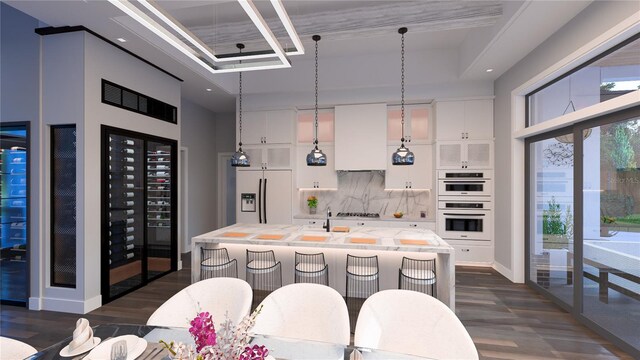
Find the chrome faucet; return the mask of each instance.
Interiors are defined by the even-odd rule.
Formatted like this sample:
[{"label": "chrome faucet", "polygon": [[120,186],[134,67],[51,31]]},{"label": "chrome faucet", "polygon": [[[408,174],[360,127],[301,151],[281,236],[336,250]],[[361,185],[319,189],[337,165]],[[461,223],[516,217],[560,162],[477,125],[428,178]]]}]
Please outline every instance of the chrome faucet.
[{"label": "chrome faucet", "polygon": [[326,223],[324,224],[323,225],[323,229],[326,229],[326,232],[330,232],[331,231],[330,224],[331,211],[330,207],[327,207],[326,219]]}]

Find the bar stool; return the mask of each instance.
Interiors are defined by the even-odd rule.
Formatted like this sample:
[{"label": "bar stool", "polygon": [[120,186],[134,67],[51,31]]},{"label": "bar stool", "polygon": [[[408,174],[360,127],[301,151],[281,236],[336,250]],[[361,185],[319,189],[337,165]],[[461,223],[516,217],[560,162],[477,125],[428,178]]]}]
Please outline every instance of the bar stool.
[{"label": "bar stool", "polygon": [[282,286],[281,262],[276,261],[273,250],[263,251],[256,251],[246,250],[247,265],[246,266],[246,279],[253,289],[261,290],[272,291]]},{"label": "bar stool", "polygon": [[436,297],[436,282],[435,259],[420,260],[403,257],[401,267],[399,271],[398,289],[403,289],[421,292]]},{"label": "bar stool", "polygon": [[347,254],[346,277],[346,295],[347,299],[352,297],[357,298],[366,298],[379,290],[379,275],[378,258],[377,256],[365,257],[360,257]]},{"label": "bar stool", "polygon": [[219,248],[209,249],[201,248],[200,279],[201,280],[217,277],[233,277],[237,278],[237,259],[230,259],[226,248]]},{"label": "bar stool", "polygon": [[306,254],[295,252],[295,263],[294,270],[295,274],[294,283],[310,283],[323,284],[328,286],[329,284],[328,266],[325,261],[324,254],[322,253],[310,254]]}]

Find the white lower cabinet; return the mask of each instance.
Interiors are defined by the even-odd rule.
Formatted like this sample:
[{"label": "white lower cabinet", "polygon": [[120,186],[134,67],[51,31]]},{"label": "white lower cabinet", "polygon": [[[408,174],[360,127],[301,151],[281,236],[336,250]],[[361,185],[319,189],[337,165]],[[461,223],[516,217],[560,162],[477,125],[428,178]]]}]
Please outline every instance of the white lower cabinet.
[{"label": "white lower cabinet", "polygon": [[311,151],[312,147],[304,147],[299,145],[297,149],[296,159],[297,173],[297,177],[296,182],[297,188],[337,189],[338,185],[338,180],[337,173],[335,170],[335,163],[334,150],[332,146],[320,146],[320,149],[326,154],[328,164],[325,166],[307,166],[306,161],[307,154]]},{"label": "white lower cabinet", "polygon": [[443,239],[455,249],[455,258],[456,264],[472,264],[489,265],[494,262],[494,248],[491,241],[455,240],[447,239]]},{"label": "white lower cabinet", "polygon": [[[354,219],[336,219],[332,218],[330,221],[332,227],[337,226],[345,226],[352,227],[365,226],[389,228],[425,229],[431,230],[435,232],[436,226],[435,222],[429,221],[406,221],[384,220]],[[294,219],[293,223],[299,225],[305,225],[320,226],[325,223],[325,219],[305,219],[300,218]]]}]

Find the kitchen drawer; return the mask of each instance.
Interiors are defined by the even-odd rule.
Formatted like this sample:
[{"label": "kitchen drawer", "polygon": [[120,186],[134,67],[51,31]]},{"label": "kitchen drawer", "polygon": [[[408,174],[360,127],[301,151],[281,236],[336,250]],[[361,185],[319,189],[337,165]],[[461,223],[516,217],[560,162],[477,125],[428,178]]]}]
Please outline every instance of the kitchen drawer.
[{"label": "kitchen drawer", "polygon": [[293,220],[293,224],[296,225],[314,225],[321,226],[324,224],[324,220],[322,219],[303,219],[297,218],[299,219],[294,218]]},{"label": "kitchen drawer", "polygon": [[435,232],[436,228],[436,226],[435,222],[415,221],[416,222],[408,221],[387,221],[385,222],[390,224],[390,227],[405,228],[406,228],[428,229]]},{"label": "kitchen drawer", "polygon": [[494,254],[493,247],[489,246],[458,245],[451,244],[451,242],[448,242],[453,246],[455,250],[455,258],[456,264],[468,264],[472,263],[483,264],[489,264],[493,263],[494,259]]}]

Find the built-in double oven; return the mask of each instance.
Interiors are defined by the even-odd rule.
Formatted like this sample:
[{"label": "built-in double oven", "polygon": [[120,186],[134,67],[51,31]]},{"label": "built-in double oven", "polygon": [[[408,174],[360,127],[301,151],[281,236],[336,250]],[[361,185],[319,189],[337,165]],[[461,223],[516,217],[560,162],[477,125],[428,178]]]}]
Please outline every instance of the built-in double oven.
[{"label": "built-in double oven", "polygon": [[493,219],[491,196],[492,186],[491,171],[439,171],[438,222],[438,234],[445,239],[474,240],[491,240]]}]

